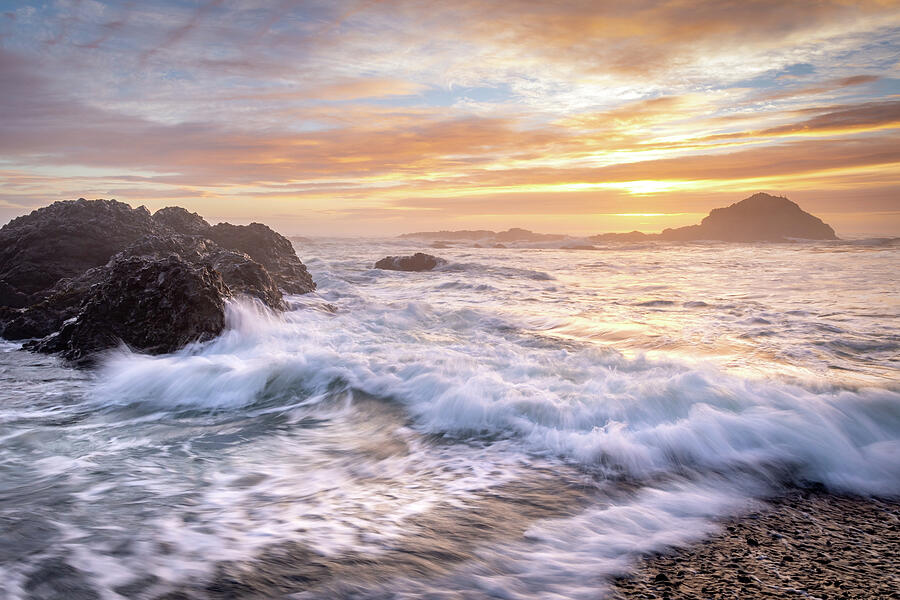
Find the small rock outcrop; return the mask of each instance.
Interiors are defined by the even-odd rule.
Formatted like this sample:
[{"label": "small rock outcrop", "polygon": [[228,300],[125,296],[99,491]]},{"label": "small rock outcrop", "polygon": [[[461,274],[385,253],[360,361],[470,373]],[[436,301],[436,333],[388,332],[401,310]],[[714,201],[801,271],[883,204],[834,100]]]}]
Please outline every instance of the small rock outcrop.
[{"label": "small rock outcrop", "polygon": [[74,320],[64,325],[60,332],[26,346],[37,351],[60,354],[66,359],[77,362],[88,360],[95,353],[124,343],[132,349],[153,354],[172,352],[192,342],[208,340],[220,334],[224,327],[224,300],[229,293],[220,274],[207,265],[194,265],[174,255],[163,259],[136,256],[119,258],[109,266],[106,278],[94,287]]},{"label": "small rock outcrop", "polygon": [[429,271],[446,262],[442,259],[423,253],[415,253],[414,255],[408,256],[389,256],[379,260],[375,264],[375,268],[379,269],[401,271]]},{"label": "small rock outcrop", "polygon": [[795,203],[783,197],[778,197],[763,193],[758,193],[728,207],[714,209],[697,225],[665,230],[659,235],[660,239],[677,241],[714,240],[736,242],[776,242],[794,239],[821,240],[837,240],[834,230],[820,219],[804,211]]},{"label": "small rock outcrop", "polygon": [[287,239],[261,224],[238,226],[227,224],[211,226],[199,215],[178,207],[163,208],[151,216],[144,206],[136,209],[115,200],[74,201],[58,202],[14,220],[0,230],[0,336],[13,340],[32,339],[27,348],[43,352],[58,352],[70,360],[82,362],[94,352],[123,343],[136,350],[153,353],[169,352],[191,341],[206,339],[219,333],[224,325],[224,304],[226,298],[243,294],[257,299],[276,311],[285,309],[283,293],[305,293],[315,290],[314,282]]}]

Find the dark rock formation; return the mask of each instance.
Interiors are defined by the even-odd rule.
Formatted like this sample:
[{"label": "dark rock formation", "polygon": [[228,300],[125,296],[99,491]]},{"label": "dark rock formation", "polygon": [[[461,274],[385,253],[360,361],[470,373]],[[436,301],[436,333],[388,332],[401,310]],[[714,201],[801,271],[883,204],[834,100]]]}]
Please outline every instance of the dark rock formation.
[{"label": "dark rock formation", "polygon": [[77,315],[81,304],[88,294],[93,283],[101,280],[104,267],[89,270],[77,278],[60,280],[49,292],[45,299],[27,308],[16,309],[7,307],[0,308],[0,336],[9,340],[18,340],[44,337],[58,331],[63,325],[65,321]]},{"label": "dark rock formation", "polygon": [[241,294],[256,298],[260,300],[269,307],[276,310],[283,310],[285,306],[281,289],[267,269],[243,253],[223,249],[219,249],[207,255],[206,259],[213,269],[221,275],[231,292],[237,295]]},{"label": "dark rock formation", "polygon": [[260,223],[252,223],[246,226],[236,226],[225,222],[211,228],[204,234],[224,248],[244,253],[267,269],[280,288],[291,294],[303,294],[315,290],[315,285],[306,268],[298,258],[289,240]]},{"label": "dark rock formation", "polygon": [[153,354],[171,352],[191,342],[212,339],[224,329],[224,298],[228,296],[228,291],[220,274],[207,265],[194,265],[174,255],[161,259],[143,256],[122,257],[112,263],[103,282],[93,287],[75,320],[65,325],[59,333],[26,345],[30,349],[51,353],[58,352],[66,359],[78,362],[86,360],[94,353],[123,343],[136,350]]},{"label": "dark rock formation", "polygon": [[166,207],[153,214],[153,220],[161,226],[177,233],[191,235],[202,235],[211,228],[210,224],[197,213],[192,213],[181,207]]},{"label": "dark rock formation", "polygon": [[628,242],[652,240],[687,241],[712,240],[734,242],[781,242],[793,239],[822,240],[838,240],[833,229],[818,218],[804,211],[795,203],[783,197],[778,197],[763,193],[758,193],[728,207],[714,209],[697,225],[666,229],[660,234],[647,234],[640,232],[598,234],[587,239],[594,242],[609,242],[613,241]]},{"label": "dark rock formation", "polygon": [[80,200],[58,202],[11,221],[0,230],[0,305],[19,307],[27,306],[45,298],[50,288],[61,279],[76,276],[91,268],[105,264],[111,257],[133,241],[158,229],[145,207],[133,209],[128,205],[114,200]]},{"label": "dark rock formation", "polygon": [[175,255],[193,264],[208,264],[221,274],[230,291],[235,295],[242,294],[257,298],[272,309],[282,310],[284,306],[282,293],[277,283],[267,269],[244,253],[223,248],[211,240],[199,236],[185,235],[150,235],[140,239],[116,256],[152,256],[158,258]]},{"label": "dark rock formation", "polygon": [[194,339],[206,339],[222,331],[225,298],[236,295],[248,295],[279,311],[285,307],[282,292],[307,293],[316,286],[288,240],[261,224],[210,226],[202,217],[178,207],[165,208],[152,215],[143,207],[137,209],[113,200],[80,201],[59,202],[14,220],[0,230],[0,336],[9,339],[46,338],[26,345],[30,349],[46,352],[60,352],[67,358],[80,361],[93,352],[123,342],[137,350],[154,353],[171,351]]},{"label": "dark rock formation", "polygon": [[429,271],[446,262],[442,259],[423,253],[416,253],[411,256],[388,256],[376,262],[375,267],[377,269],[405,271]]},{"label": "dark rock formation", "polygon": [[683,241],[698,240],[717,240],[734,242],[785,241],[793,238],[815,240],[837,240],[834,230],[818,218],[804,211],[795,203],[783,197],[777,197],[762,193],[758,193],[746,199],[725,208],[713,209],[707,217],[703,219],[699,225],[664,230],[659,237],[665,240]]}]

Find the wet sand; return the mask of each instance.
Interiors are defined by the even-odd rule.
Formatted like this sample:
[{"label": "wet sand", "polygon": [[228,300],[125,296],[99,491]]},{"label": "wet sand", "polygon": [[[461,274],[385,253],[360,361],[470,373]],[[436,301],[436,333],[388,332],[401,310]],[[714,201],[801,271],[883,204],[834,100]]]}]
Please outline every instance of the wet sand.
[{"label": "wet sand", "polygon": [[649,557],[643,560],[634,574],[616,580],[610,597],[615,600],[638,599],[712,599],[727,598],[756,599],[797,598],[829,600],[848,599],[882,600],[900,598],[900,500],[880,500],[797,492],[769,503],[769,508],[723,524],[721,533],[702,543],[678,553]]}]

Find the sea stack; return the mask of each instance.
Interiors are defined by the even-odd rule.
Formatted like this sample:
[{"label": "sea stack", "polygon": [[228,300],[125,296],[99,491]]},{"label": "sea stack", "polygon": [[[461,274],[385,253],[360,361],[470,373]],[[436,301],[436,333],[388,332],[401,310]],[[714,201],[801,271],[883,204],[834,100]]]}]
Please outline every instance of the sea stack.
[{"label": "sea stack", "polygon": [[700,240],[716,240],[734,242],[777,242],[795,239],[818,240],[837,240],[834,230],[820,219],[804,211],[795,203],[784,197],[773,196],[765,193],[758,193],[741,201],[724,208],[714,209],[697,225],[665,230],[660,234],[660,239],[681,241]]}]

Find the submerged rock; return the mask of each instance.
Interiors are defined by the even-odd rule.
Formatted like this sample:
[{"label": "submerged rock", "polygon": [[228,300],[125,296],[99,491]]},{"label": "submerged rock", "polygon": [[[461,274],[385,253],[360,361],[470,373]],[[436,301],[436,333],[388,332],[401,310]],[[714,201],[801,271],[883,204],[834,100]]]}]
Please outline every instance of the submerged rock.
[{"label": "submerged rock", "polygon": [[423,253],[415,253],[414,255],[408,256],[388,256],[376,262],[374,267],[378,269],[404,271],[429,271],[446,262],[445,260]]},{"label": "submerged rock", "polygon": [[59,333],[25,345],[29,349],[51,353],[59,352],[66,359],[78,362],[89,358],[92,354],[124,343],[133,350],[155,354],[172,352],[191,342],[208,340],[220,334],[224,327],[224,300],[229,294],[221,275],[207,265],[194,265],[174,255],[161,259],[143,256],[121,257],[109,266],[106,278],[93,289],[74,320],[65,324]]}]

